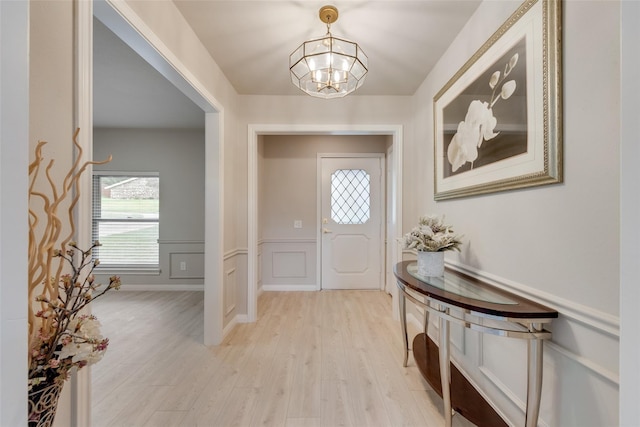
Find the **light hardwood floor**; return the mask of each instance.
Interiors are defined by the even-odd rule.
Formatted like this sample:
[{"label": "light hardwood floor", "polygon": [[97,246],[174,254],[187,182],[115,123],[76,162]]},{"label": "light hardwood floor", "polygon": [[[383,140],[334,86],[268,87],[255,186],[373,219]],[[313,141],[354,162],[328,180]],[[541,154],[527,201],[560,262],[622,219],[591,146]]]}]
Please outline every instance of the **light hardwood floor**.
[{"label": "light hardwood floor", "polygon": [[[443,426],[442,401],[422,378],[411,358],[408,368],[402,368],[402,348],[399,325],[391,318],[391,298],[382,292],[370,291],[273,292],[263,293],[259,299],[259,319],[255,324],[238,324],[220,346],[208,348],[203,345],[203,292],[131,292],[121,291],[108,294],[93,303],[93,311],[101,321],[103,334],[110,339],[109,349],[102,361],[92,367],[92,426],[233,426],[244,427],[261,426],[304,427]],[[453,426],[466,427],[473,425],[456,415]]]}]

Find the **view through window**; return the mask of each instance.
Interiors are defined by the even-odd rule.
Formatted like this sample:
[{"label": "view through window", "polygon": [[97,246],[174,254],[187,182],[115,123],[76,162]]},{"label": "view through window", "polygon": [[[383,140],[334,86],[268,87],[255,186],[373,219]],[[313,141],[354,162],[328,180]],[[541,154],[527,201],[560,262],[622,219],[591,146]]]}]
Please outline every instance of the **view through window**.
[{"label": "view through window", "polygon": [[93,240],[99,240],[102,246],[97,248],[92,256],[100,260],[100,267],[154,268],[159,266],[159,176],[121,175],[108,175],[98,174],[94,176],[93,187]]}]

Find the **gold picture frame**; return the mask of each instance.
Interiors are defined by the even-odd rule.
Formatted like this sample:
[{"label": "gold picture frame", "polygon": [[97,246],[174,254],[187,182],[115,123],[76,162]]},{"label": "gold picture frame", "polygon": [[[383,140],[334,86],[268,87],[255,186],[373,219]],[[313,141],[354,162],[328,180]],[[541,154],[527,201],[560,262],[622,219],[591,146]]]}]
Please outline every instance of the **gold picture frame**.
[{"label": "gold picture frame", "polygon": [[434,200],[441,200],[563,182],[562,137],[561,0],[526,0],[463,66],[434,97]]}]

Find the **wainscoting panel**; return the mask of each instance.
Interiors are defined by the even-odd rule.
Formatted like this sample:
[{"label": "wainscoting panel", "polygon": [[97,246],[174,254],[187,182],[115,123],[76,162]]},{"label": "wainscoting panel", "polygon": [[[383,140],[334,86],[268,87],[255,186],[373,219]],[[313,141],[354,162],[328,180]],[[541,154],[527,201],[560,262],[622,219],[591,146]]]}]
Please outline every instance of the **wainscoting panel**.
[{"label": "wainscoting panel", "polygon": [[527,343],[523,340],[494,336],[486,334],[479,334],[478,339],[478,364],[480,371],[518,406],[524,408],[524,401],[518,397],[519,393],[515,391],[526,390],[527,376]]},{"label": "wainscoting panel", "polygon": [[204,279],[204,252],[172,252],[169,254],[170,258],[170,279]]},{"label": "wainscoting panel", "polygon": [[[617,418],[618,398],[618,383],[610,379],[602,367],[591,368],[592,362],[566,351],[558,351],[560,347],[552,343],[545,343],[543,369],[544,375],[539,426],[609,426]],[[474,382],[488,391],[494,402],[498,402],[500,408],[509,408],[510,418],[517,425],[524,422],[524,415],[526,396],[526,342],[484,335],[480,340],[480,361],[479,372],[483,375]],[[577,405],[568,418],[565,411],[559,411],[559,405]],[[593,405],[584,405],[577,402],[593,402]],[[560,414],[565,414],[565,418],[560,418]],[[496,389],[500,395],[495,394]]]},{"label": "wainscoting panel", "polygon": [[259,245],[261,277],[262,289],[266,291],[301,290],[316,290],[316,240],[274,239],[262,240]]},{"label": "wainscoting panel", "polygon": [[224,299],[224,310],[225,316],[229,315],[236,307],[237,282],[236,277],[236,268],[225,271],[225,278],[223,291]]},{"label": "wainscoting panel", "polygon": [[304,278],[307,276],[306,271],[306,252],[302,251],[277,251],[272,252],[272,276],[279,279],[286,278]]},{"label": "wainscoting panel", "polygon": [[223,321],[224,328],[223,333],[224,336],[230,332],[237,323],[243,323],[247,322],[247,297],[248,293],[247,272],[247,249],[235,249],[224,253],[223,259],[223,291],[222,295],[224,316]]},{"label": "wainscoting panel", "polygon": [[[539,426],[612,426],[612,420],[617,420],[619,376],[618,360],[619,352],[619,323],[618,319],[589,307],[579,306],[573,302],[545,294],[521,284],[462,266],[452,266],[465,273],[558,310],[561,316],[546,327],[552,331],[552,340],[544,342],[543,385]],[[452,353],[457,365],[476,386],[482,389],[494,407],[498,409],[512,425],[523,425],[526,396],[527,341],[497,336],[470,331],[465,333],[466,351],[460,351],[457,344],[452,345]]]}]

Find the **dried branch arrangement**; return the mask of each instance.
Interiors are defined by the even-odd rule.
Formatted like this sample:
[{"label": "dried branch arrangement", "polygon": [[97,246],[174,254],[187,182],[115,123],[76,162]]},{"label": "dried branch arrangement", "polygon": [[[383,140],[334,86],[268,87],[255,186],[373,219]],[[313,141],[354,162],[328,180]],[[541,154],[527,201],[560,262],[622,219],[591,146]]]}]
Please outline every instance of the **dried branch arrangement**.
[{"label": "dried branch arrangement", "polygon": [[[98,165],[110,162],[111,157],[103,161],[86,161],[82,163],[83,150],[78,141],[79,128],[73,135],[73,143],[77,150],[76,159],[64,179],[61,187],[53,180],[51,173],[55,162],[52,158],[45,167],[42,149],[47,141],[39,141],[35,151],[35,159],[29,166],[29,240],[28,247],[29,311],[28,315],[30,344],[38,340],[39,331],[57,329],[53,323],[57,321],[55,316],[37,316],[50,308],[51,302],[60,301],[60,286],[66,259],[60,254],[69,256],[70,251],[67,246],[78,249],[72,240],[75,233],[74,210],[80,197],[79,188],[80,178],[89,165]],[[35,189],[43,168],[50,195]],[[61,238],[65,225],[63,219],[68,223],[68,233]],[[42,212],[37,213],[34,206],[42,207]],[[54,258],[59,258],[59,262],[54,266]],[[30,366],[32,355],[30,351],[29,358]],[[66,212],[60,213],[65,208]]]}]

